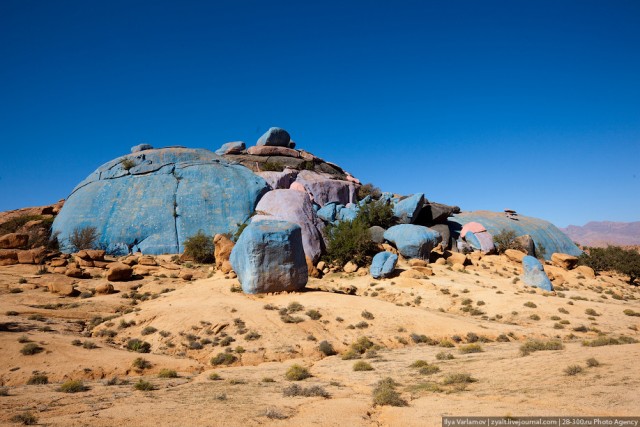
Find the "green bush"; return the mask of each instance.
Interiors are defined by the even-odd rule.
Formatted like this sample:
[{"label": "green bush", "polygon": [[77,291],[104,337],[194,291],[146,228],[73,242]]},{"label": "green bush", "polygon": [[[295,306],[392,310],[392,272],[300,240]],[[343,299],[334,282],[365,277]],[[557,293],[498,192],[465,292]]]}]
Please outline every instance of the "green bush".
[{"label": "green bush", "polygon": [[20,414],[14,415],[11,419],[12,422],[24,425],[36,425],[38,422],[38,418],[30,412],[25,412]]},{"label": "green bush", "polygon": [[39,353],[44,350],[44,349],[35,343],[28,343],[24,345],[20,351],[22,355],[33,355]]},{"label": "green bush", "polygon": [[361,206],[357,214],[356,220],[364,223],[368,227],[375,226],[379,226],[384,228],[388,228],[395,224],[393,207],[384,200],[377,200],[379,201],[374,201]]},{"label": "green bush", "polygon": [[408,405],[407,401],[401,398],[401,395],[396,390],[397,384],[392,378],[386,378],[379,381],[374,388],[373,393],[373,403],[377,406],[382,406],[384,405],[400,407]]},{"label": "green bush", "polygon": [[476,382],[477,380],[470,375],[466,373],[453,373],[447,375],[442,381],[443,385],[460,384],[464,384]]},{"label": "green bush", "polygon": [[634,284],[636,279],[640,277],[640,254],[637,250],[631,249],[625,249],[618,246],[609,246],[605,248],[588,248],[579,256],[579,264],[588,266],[592,268],[596,271],[607,271],[611,270],[627,276],[630,284]]},{"label": "green bush", "polygon": [[98,242],[99,236],[96,227],[90,226],[83,227],[76,227],[71,233],[69,237],[69,244],[72,250],[76,251],[88,249],[96,249],[98,246]]},{"label": "green bush", "polygon": [[152,367],[152,364],[147,360],[143,358],[139,357],[132,362],[132,366],[139,370],[141,370],[148,369]]},{"label": "green bush", "polygon": [[177,372],[174,370],[164,368],[163,370],[162,368],[158,374],[159,379],[160,378],[177,378],[178,376]]},{"label": "green bush", "polygon": [[564,369],[565,374],[569,376],[573,376],[578,374],[582,372],[583,370],[584,369],[580,366],[578,365],[571,365]]},{"label": "green bush", "polygon": [[496,247],[496,249],[500,254],[505,252],[506,250],[511,249],[519,250],[525,252],[525,248],[516,240],[517,236],[515,230],[502,229],[501,231],[493,236],[494,243]]},{"label": "green bush", "polygon": [[520,349],[521,355],[525,356],[537,351],[561,350],[564,348],[563,344],[559,341],[555,340],[547,341],[534,340],[530,340],[525,343],[521,345]]},{"label": "green bush", "polygon": [[131,351],[134,351],[140,353],[149,353],[150,351],[151,346],[148,342],[137,339],[129,339],[126,345],[126,348]]},{"label": "green bush", "polygon": [[331,356],[337,354],[331,343],[325,340],[324,340],[319,343],[318,348],[321,353],[322,353],[326,356]]},{"label": "green bush", "polygon": [[237,357],[229,353],[224,352],[220,352],[222,353],[219,353],[210,360],[211,364],[215,366],[220,365],[229,365],[237,361]]},{"label": "green bush", "polygon": [[351,260],[358,265],[363,265],[368,258],[372,255],[375,249],[367,224],[361,221],[355,220],[353,221],[341,221],[336,224],[330,224],[325,229],[325,234],[327,245],[327,252],[326,257],[330,262],[334,262],[342,266]]},{"label": "green bush", "polygon": [[58,391],[66,393],[72,393],[83,392],[89,389],[83,384],[82,380],[68,380],[59,387]]},{"label": "green bush", "polygon": [[259,164],[261,172],[262,171],[272,171],[279,172],[284,171],[285,167],[282,163],[278,162],[270,162],[268,161],[263,163]]},{"label": "green bush", "polygon": [[360,186],[357,191],[357,196],[358,202],[368,196],[370,196],[374,199],[379,199],[382,194],[380,189],[371,183],[367,183]]},{"label": "green bush", "polygon": [[35,375],[31,376],[27,382],[27,385],[39,385],[48,384],[48,376],[43,374],[33,374]]},{"label": "green bush", "polygon": [[461,354],[476,353],[483,352],[482,346],[476,343],[471,343],[473,344],[468,344],[460,346],[458,350]]},{"label": "green bush", "polygon": [[214,263],[214,252],[215,248],[212,237],[207,235],[200,229],[196,234],[186,239],[184,243],[185,251],[184,250],[185,255],[190,256],[195,262],[202,263]]},{"label": "green bush", "polygon": [[307,368],[297,364],[293,364],[287,371],[285,375],[286,379],[292,381],[300,381],[305,379],[311,377],[311,375]]},{"label": "green bush", "polygon": [[353,366],[353,371],[371,371],[375,369],[368,363],[364,361],[357,361]]},{"label": "green bush", "polygon": [[142,379],[140,379],[134,384],[134,388],[137,390],[144,391],[150,391],[155,390],[155,386],[151,383]]}]

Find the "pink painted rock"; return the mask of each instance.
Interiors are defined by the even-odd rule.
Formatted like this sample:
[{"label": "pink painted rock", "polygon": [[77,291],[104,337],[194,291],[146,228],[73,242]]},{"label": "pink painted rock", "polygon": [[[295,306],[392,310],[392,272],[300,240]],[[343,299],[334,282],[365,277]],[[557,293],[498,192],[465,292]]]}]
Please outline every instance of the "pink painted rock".
[{"label": "pink painted rock", "polygon": [[294,223],[300,226],[302,230],[302,238],[305,255],[315,263],[319,260],[324,244],[322,233],[324,226],[322,222],[317,216],[313,208],[310,198],[306,193],[291,189],[287,190],[273,190],[265,194],[256,206],[256,210],[264,213],[265,215],[254,216],[251,221],[258,221],[266,219],[273,219],[282,220]]},{"label": "pink painted rock", "polygon": [[256,172],[257,175],[265,179],[272,189],[289,189],[291,185],[295,180],[299,171],[287,168],[280,172],[272,171]]}]

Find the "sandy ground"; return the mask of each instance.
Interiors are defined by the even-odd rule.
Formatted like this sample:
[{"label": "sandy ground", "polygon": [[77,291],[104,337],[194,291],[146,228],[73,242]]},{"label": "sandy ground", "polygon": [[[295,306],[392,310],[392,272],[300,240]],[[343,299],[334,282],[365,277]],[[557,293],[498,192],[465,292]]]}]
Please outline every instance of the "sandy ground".
[{"label": "sandy ground", "polygon": [[[435,275],[424,278],[396,277],[379,281],[366,276],[335,273],[310,281],[308,292],[255,296],[235,292],[239,282],[217,273],[210,278],[187,282],[167,276],[114,284],[118,293],[86,297],[61,297],[46,291],[48,281],[64,279],[54,274],[36,275],[36,266],[0,266],[0,382],[4,396],[0,396],[0,424],[13,425],[13,416],[29,412],[37,417],[39,425],[91,426],[142,425],[243,426],[247,425],[320,426],[439,426],[443,415],[523,416],[528,415],[640,415],[640,343],[592,347],[583,345],[583,340],[623,336],[640,340],[640,317],[623,314],[625,309],[640,312],[640,291],[613,274],[586,278],[578,272],[547,266],[547,271],[566,280],[551,293],[525,287],[518,279],[521,266],[502,257],[487,255],[460,273],[445,265],[430,265]],[[316,385],[328,392],[328,397],[284,396],[283,390],[295,383],[284,378],[288,368],[295,363],[306,367],[313,376],[297,383],[306,388]],[[398,407],[374,405],[371,392],[379,380],[391,376],[407,406]],[[353,371],[355,360],[343,360],[342,354],[360,337],[368,337],[377,348],[361,356],[374,370]],[[563,341],[564,349],[521,354],[521,344],[531,339]],[[448,375],[466,372],[476,381],[459,387],[444,384]],[[88,389],[77,394],[57,391],[66,380],[82,380]],[[149,342],[151,353],[128,352],[125,345],[133,338]],[[418,359],[439,367],[439,372],[428,374],[409,366]],[[296,303],[304,308],[287,314],[300,323],[284,323],[279,310]],[[76,280],[80,291],[91,290],[106,279]],[[327,357],[317,349],[320,341],[328,340],[339,354]],[[235,356],[231,365],[212,365],[211,359],[221,353]],[[460,349],[477,338],[482,352],[463,354]],[[43,349],[37,354],[23,355],[20,350],[31,341]],[[153,391],[136,390],[134,385],[140,378],[154,385]],[[49,384],[27,385],[35,374],[47,375]],[[355,288],[355,296],[326,290],[347,286]],[[158,378],[162,369],[176,370],[178,378]],[[579,364],[583,372],[567,376],[566,367]],[[132,364],[140,356],[148,362],[143,370]],[[451,353],[453,360],[437,360],[437,353]],[[588,358],[595,358],[600,366],[587,367]],[[413,342],[421,334],[429,338],[426,343]],[[210,374],[217,373],[221,380],[210,380]]]}]

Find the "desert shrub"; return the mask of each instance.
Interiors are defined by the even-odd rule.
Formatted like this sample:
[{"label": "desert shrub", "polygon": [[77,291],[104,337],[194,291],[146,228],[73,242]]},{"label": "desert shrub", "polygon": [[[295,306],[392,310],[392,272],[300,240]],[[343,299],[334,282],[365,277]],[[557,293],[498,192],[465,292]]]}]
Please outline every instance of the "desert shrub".
[{"label": "desert shrub", "polygon": [[359,338],[357,338],[359,339],[355,342],[351,344],[351,348],[355,351],[361,354],[365,353],[366,351],[374,346],[374,343],[365,336]]},{"label": "desert shrub", "polygon": [[600,366],[600,362],[596,359],[592,357],[592,358],[587,359],[586,362],[588,367],[595,367]]},{"label": "desert shrub", "polygon": [[318,348],[321,353],[322,353],[326,356],[331,356],[337,354],[331,343],[325,340],[324,340],[319,343]]},{"label": "desert shrub", "polygon": [[215,247],[211,236],[207,236],[201,229],[196,234],[187,238],[184,243],[185,250],[185,254],[193,258],[193,260],[199,263],[212,263],[214,260],[214,251]]},{"label": "desert shrub", "polygon": [[449,360],[454,359],[454,358],[453,354],[446,352],[443,351],[436,354],[436,359],[439,360]]},{"label": "desert shrub", "polygon": [[437,344],[441,347],[447,348],[451,348],[455,347],[455,344],[450,341],[451,340],[445,339],[443,339]]},{"label": "desert shrub", "polygon": [[25,412],[23,413],[14,415],[11,419],[12,422],[24,425],[36,425],[38,422],[38,418],[30,412]]},{"label": "desert shrub", "polygon": [[458,350],[461,354],[476,353],[483,352],[482,348],[479,344],[475,343],[470,343],[472,344],[461,345],[458,349]]},{"label": "desert shrub", "polygon": [[297,384],[291,384],[283,389],[283,395],[286,397],[304,396],[305,397],[319,397],[328,398],[331,396],[323,387],[316,385],[308,387],[302,387]]},{"label": "desert shrub", "polygon": [[513,249],[517,250],[524,251],[524,249],[520,243],[515,239],[517,238],[515,230],[502,229],[501,231],[493,236],[494,243],[499,254],[504,253],[508,249]]},{"label": "desert shrub", "polygon": [[7,234],[16,232],[28,222],[36,220],[42,220],[45,218],[40,215],[23,215],[11,219],[1,224],[0,225],[0,236]]},{"label": "desert shrub", "polygon": [[19,337],[18,340],[19,343],[26,343],[30,342],[29,336],[23,335]]},{"label": "desert shrub", "polygon": [[37,344],[35,343],[28,343],[24,345],[20,351],[22,355],[33,355],[39,353],[44,350],[44,349]]},{"label": "desert shrub", "polygon": [[27,382],[27,385],[39,385],[48,384],[48,376],[43,374],[35,374],[29,378]]},{"label": "desert shrub", "polygon": [[9,389],[8,387],[0,386],[0,396],[9,396]]},{"label": "desert shrub", "polygon": [[261,336],[258,332],[254,331],[250,331],[243,337],[248,341],[257,340],[261,338]]},{"label": "desert shrub", "polygon": [[634,284],[637,278],[640,277],[640,253],[633,249],[625,249],[618,246],[609,246],[605,248],[588,248],[579,256],[579,265],[586,265],[592,268],[596,271],[603,271],[612,270],[629,277],[629,283]]},{"label": "desert shrub", "polygon": [[380,189],[371,183],[367,183],[360,186],[357,191],[357,197],[358,201],[362,200],[368,196],[370,196],[374,199],[378,199],[381,197],[382,193]]},{"label": "desert shrub", "polygon": [[375,250],[375,246],[371,239],[369,228],[365,222],[357,220],[352,221],[341,221],[336,224],[330,224],[325,229],[325,239],[327,243],[327,250],[326,259],[339,265],[343,265],[350,261],[358,265],[363,265],[368,258],[372,255]]},{"label": "desert shrub", "polygon": [[90,226],[83,227],[78,227],[74,228],[68,238],[70,247],[73,251],[77,251],[87,249],[96,249],[98,245],[98,241],[99,237],[96,227]]},{"label": "desert shrub", "polygon": [[571,365],[564,369],[565,374],[569,376],[573,376],[578,374],[582,372],[583,370],[584,369],[580,366],[578,365]]},{"label": "desert shrub", "polygon": [[141,335],[149,335],[154,333],[158,330],[155,327],[151,326],[147,326],[141,331]]},{"label": "desert shrub", "polygon": [[361,314],[362,317],[369,320],[373,320],[375,318],[373,314],[370,312],[366,310],[363,310]]},{"label": "desert shrub", "polygon": [[564,348],[562,342],[555,340],[548,341],[534,340],[530,340],[525,343],[521,345],[520,349],[521,355],[525,356],[537,351],[541,351],[560,350]]},{"label": "desert shrub", "polygon": [[164,368],[159,371],[158,376],[160,378],[177,378],[178,376],[177,372],[174,370]]},{"label": "desert shrub", "polygon": [[527,302],[523,304],[525,307],[532,308],[537,308],[537,305],[534,303],[530,301]]},{"label": "desert shrub", "polygon": [[285,375],[285,379],[292,381],[300,381],[305,379],[311,377],[311,375],[307,368],[297,364],[293,364],[287,371]]},{"label": "desert shrub", "polygon": [[87,340],[82,343],[82,347],[86,349],[94,349],[99,347],[94,343],[95,342],[90,341]]},{"label": "desert shrub", "polygon": [[220,352],[222,353],[219,353],[210,360],[211,364],[215,366],[218,365],[229,365],[237,361],[237,357],[229,353],[224,352]]},{"label": "desert shrub", "polygon": [[304,306],[298,302],[296,301],[292,301],[287,307],[288,314],[289,313],[293,313],[298,312],[304,310]]},{"label": "desert shrub", "polygon": [[139,379],[134,385],[134,389],[141,391],[150,391],[155,390],[155,386],[151,383],[142,379]]},{"label": "desert shrub", "polygon": [[128,350],[140,353],[149,353],[150,351],[151,346],[148,342],[137,339],[131,339],[127,341],[126,347]]},{"label": "desert shrub", "polygon": [[319,320],[322,316],[322,315],[318,310],[312,309],[310,310],[308,310],[305,314],[308,316],[313,320]]},{"label": "desert shrub", "polygon": [[601,315],[597,313],[594,309],[590,308],[589,308],[585,310],[585,314],[589,315],[590,316],[597,316]]},{"label": "desert shrub", "polygon": [[152,364],[147,360],[143,358],[139,357],[132,362],[132,366],[137,369],[140,370],[148,369],[152,367]]},{"label": "desert shrub", "polygon": [[443,385],[460,384],[464,384],[476,382],[477,380],[467,373],[451,373],[444,377],[442,381]]},{"label": "desert shrub", "polygon": [[358,361],[354,363],[353,367],[353,371],[371,371],[375,369],[368,363],[364,361]]},{"label": "desert shrub", "polygon": [[82,392],[88,390],[88,387],[85,386],[82,380],[68,380],[59,387],[58,391],[66,393],[73,393]]},{"label": "desert shrub", "polygon": [[400,407],[408,405],[407,401],[403,399],[396,389],[398,385],[392,378],[386,378],[379,381],[374,388],[373,393],[373,403],[377,406],[384,406],[384,405]]},{"label": "desert shrub", "polygon": [[129,158],[124,158],[120,163],[123,169],[128,171],[129,170],[135,166],[135,161]]},{"label": "desert shrub", "polygon": [[625,309],[623,312],[625,315],[630,316],[635,316],[640,317],[640,312],[636,312],[633,310],[629,309]]},{"label": "desert shrub", "polygon": [[379,226],[386,229],[390,227],[395,223],[394,214],[392,206],[383,200],[378,200],[366,204],[360,207],[356,217],[356,221],[362,222],[366,227]]},{"label": "desert shrub", "polygon": [[436,365],[426,365],[428,366],[424,366],[419,369],[419,373],[422,375],[431,375],[439,372],[440,368]]},{"label": "desert shrub", "polygon": [[267,407],[269,408],[265,409],[264,416],[270,419],[283,420],[288,418],[288,415],[285,414],[281,412],[278,408],[272,407]]},{"label": "desert shrub", "polygon": [[222,378],[218,373],[214,372],[210,374],[208,378],[209,378],[209,380],[215,381],[222,380]]},{"label": "desert shrub", "polygon": [[421,343],[432,344],[433,342],[434,341],[427,336],[423,334],[411,333],[410,336],[411,339],[414,343],[419,344]]},{"label": "desert shrub", "polygon": [[583,346],[596,347],[611,345],[618,345],[635,343],[638,341],[632,337],[620,336],[618,338],[602,336],[590,341],[585,339],[582,343]]}]

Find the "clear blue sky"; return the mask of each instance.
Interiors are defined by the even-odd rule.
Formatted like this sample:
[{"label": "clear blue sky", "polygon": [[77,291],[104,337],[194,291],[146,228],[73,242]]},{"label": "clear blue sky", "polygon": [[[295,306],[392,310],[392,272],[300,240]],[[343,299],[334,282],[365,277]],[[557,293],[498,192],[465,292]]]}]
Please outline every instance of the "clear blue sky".
[{"label": "clear blue sky", "polygon": [[397,193],[424,192],[429,200],[458,205],[464,210],[514,208],[522,214],[545,218],[560,226],[593,220],[640,221],[640,1],[476,1],[176,1],[89,1],[1,0],[0,13],[0,210],[51,203],[67,196],[73,187],[102,163],[129,152],[131,146],[145,141],[157,147],[172,145],[217,149],[224,141],[243,140],[251,146],[270,125],[287,128],[300,147],[339,164],[363,181]]}]

